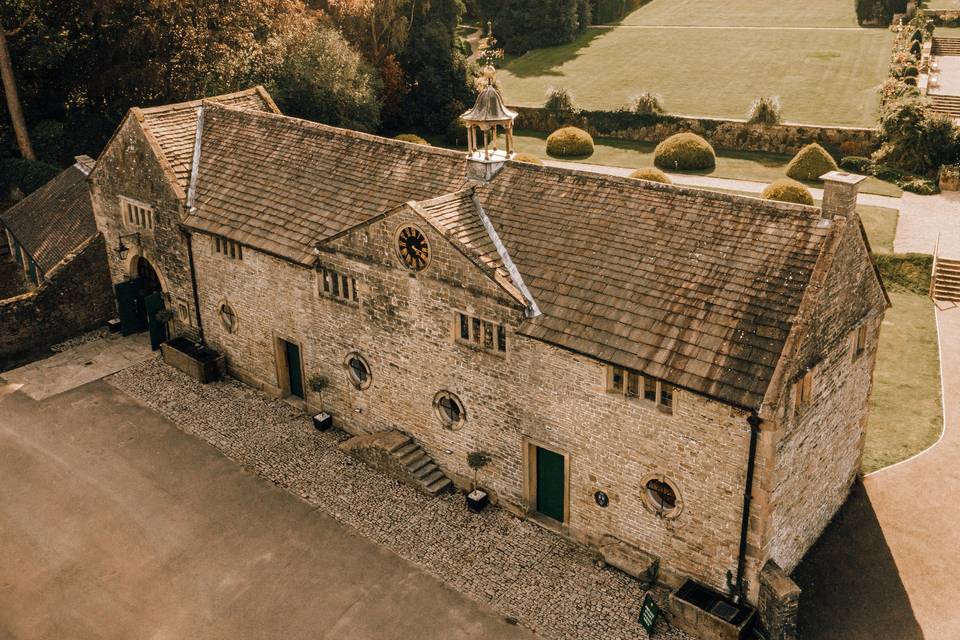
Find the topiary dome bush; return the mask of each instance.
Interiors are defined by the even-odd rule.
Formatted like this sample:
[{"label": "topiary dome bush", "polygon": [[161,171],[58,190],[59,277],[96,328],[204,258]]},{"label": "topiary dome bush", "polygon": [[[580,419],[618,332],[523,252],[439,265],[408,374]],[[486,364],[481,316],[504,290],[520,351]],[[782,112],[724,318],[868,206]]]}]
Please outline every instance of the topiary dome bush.
[{"label": "topiary dome bush", "polygon": [[706,140],[695,134],[687,132],[673,135],[656,146],[654,161],[658,167],[669,170],[695,170],[710,169],[715,167],[716,161],[714,149]]},{"label": "topiary dome bush", "polygon": [[518,153],[512,158],[516,161],[539,165],[543,165],[544,164],[541,159],[536,156],[532,154],[524,153]]},{"label": "topiary dome bush", "polygon": [[559,129],[550,134],[547,140],[546,150],[549,155],[560,157],[567,157],[586,156],[592,154],[594,150],[594,143],[590,134],[579,128],[567,126]]},{"label": "topiary dome bush", "polygon": [[420,145],[431,146],[430,143],[421,137],[415,134],[406,133],[404,134],[400,134],[394,137],[394,139],[405,142],[412,143]]},{"label": "topiary dome bush", "polygon": [[812,143],[802,148],[787,166],[786,175],[794,180],[807,181],[815,181],[828,172],[837,170],[837,164],[827,151],[817,143]]},{"label": "topiary dome bush", "polygon": [[919,74],[919,69],[915,66],[911,65],[904,68],[902,72],[902,77],[912,77],[916,78]]},{"label": "topiary dome bush", "polygon": [[784,202],[806,205],[814,205],[814,200],[811,193],[805,186],[794,180],[786,179],[781,179],[772,183],[765,188],[761,195],[762,199]]},{"label": "topiary dome bush", "polygon": [[637,170],[630,174],[629,178],[639,179],[666,184],[672,184],[672,180],[662,171],[653,167],[648,167]]}]

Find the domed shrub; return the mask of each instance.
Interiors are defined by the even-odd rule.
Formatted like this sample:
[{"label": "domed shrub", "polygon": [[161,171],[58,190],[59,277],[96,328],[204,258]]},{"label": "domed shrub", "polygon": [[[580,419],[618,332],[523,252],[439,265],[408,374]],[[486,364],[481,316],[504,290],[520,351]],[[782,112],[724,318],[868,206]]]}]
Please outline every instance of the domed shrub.
[{"label": "domed shrub", "polygon": [[911,45],[910,52],[913,56],[918,57],[921,55],[922,50],[922,46],[920,42],[914,41]]},{"label": "domed shrub", "polygon": [[714,149],[705,139],[692,133],[687,132],[673,135],[660,143],[655,149],[654,162],[658,167],[669,170],[695,170],[710,169],[714,167],[716,162]]},{"label": "domed shrub", "polygon": [[787,179],[781,179],[772,183],[765,188],[761,195],[762,199],[806,205],[814,205],[814,200],[809,190],[803,185],[793,180]]},{"label": "domed shrub", "polygon": [[544,106],[547,109],[573,112],[577,110],[573,93],[567,89],[562,87],[548,87],[546,94],[546,100]]},{"label": "domed shrub", "polygon": [[532,154],[524,153],[518,153],[512,158],[516,161],[539,165],[543,165],[544,164],[541,159],[536,156]]},{"label": "domed shrub", "polygon": [[872,162],[869,158],[861,156],[844,156],[841,160],[839,164],[842,169],[855,173],[864,174],[868,174],[872,167]]},{"label": "domed shrub", "polygon": [[923,38],[923,33],[919,30],[915,30],[911,36],[911,40],[914,41],[918,42],[922,42]]},{"label": "domed shrub", "polygon": [[902,77],[911,77],[916,78],[919,74],[919,69],[915,66],[911,65],[904,68],[902,72]]},{"label": "domed shrub", "polygon": [[639,115],[660,115],[664,113],[660,96],[649,92],[644,92],[632,99],[630,107],[633,113]]},{"label": "domed shrub", "polygon": [[791,178],[802,181],[812,181],[817,180],[823,175],[838,168],[836,162],[824,148],[815,142],[802,148],[787,166],[786,175]]},{"label": "domed shrub", "polygon": [[395,140],[416,144],[420,145],[431,146],[430,143],[418,135],[414,134],[404,133],[406,134],[400,134],[394,137]]},{"label": "domed shrub", "polygon": [[908,76],[903,78],[903,82],[907,85],[909,85],[915,87],[917,86],[917,78]]},{"label": "domed shrub", "polygon": [[662,171],[653,167],[648,167],[637,170],[630,174],[629,178],[639,179],[666,184],[672,184],[671,179]]},{"label": "domed shrub", "polygon": [[547,140],[546,149],[548,154],[557,157],[566,157],[587,156],[593,153],[594,147],[593,140],[589,133],[578,128],[567,126],[559,129],[550,134]]},{"label": "domed shrub", "polygon": [[748,122],[751,124],[757,124],[774,125],[781,122],[781,105],[778,97],[774,96],[763,96],[755,99],[750,108],[748,115]]}]

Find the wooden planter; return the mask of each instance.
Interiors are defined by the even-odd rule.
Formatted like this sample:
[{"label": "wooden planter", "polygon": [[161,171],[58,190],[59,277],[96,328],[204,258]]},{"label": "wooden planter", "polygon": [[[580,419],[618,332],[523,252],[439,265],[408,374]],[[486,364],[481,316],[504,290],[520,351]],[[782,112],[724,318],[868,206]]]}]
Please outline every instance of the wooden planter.
[{"label": "wooden planter", "polygon": [[222,379],[226,372],[225,356],[203,346],[199,346],[185,338],[179,337],[162,344],[161,349],[164,362],[183,372],[204,384]]}]

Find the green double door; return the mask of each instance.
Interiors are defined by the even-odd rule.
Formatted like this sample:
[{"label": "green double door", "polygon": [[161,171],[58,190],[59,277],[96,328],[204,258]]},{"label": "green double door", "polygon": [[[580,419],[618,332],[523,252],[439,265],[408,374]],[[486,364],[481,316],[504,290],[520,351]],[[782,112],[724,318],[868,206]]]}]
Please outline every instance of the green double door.
[{"label": "green double door", "polygon": [[129,335],[149,329],[152,349],[156,349],[168,338],[167,323],[157,318],[158,313],[166,308],[161,291],[146,292],[143,281],[140,277],[116,284],[115,288],[122,335]]},{"label": "green double door", "polygon": [[559,522],[564,522],[565,492],[565,460],[562,455],[540,447],[536,447],[536,511]]}]

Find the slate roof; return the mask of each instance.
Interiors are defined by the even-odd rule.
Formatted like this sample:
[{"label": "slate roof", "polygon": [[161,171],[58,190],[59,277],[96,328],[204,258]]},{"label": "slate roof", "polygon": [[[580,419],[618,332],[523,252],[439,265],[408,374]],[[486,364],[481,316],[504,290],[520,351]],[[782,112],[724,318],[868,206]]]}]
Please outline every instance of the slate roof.
[{"label": "slate roof", "polygon": [[287,117],[224,108],[211,104],[205,108],[194,213],[185,220],[186,226],[227,237],[299,263],[313,264],[315,242],[407,201],[426,199],[458,190],[465,181],[464,159],[461,153],[372,136]]},{"label": "slate roof", "polygon": [[211,105],[205,109],[195,211],[184,221],[189,227],[220,235],[304,264],[314,264],[313,249],[317,242],[381,215],[407,201],[431,223],[464,248],[465,253],[504,283],[504,265],[476,213],[480,203],[543,313],[523,322],[522,334],[623,367],[627,367],[741,408],[759,409],[805,294],[807,285],[834,228],[820,217],[820,209],[525,163],[509,163],[489,184],[465,188],[465,157],[460,153],[408,144],[285,117],[240,111]]},{"label": "slate roof", "polygon": [[[159,145],[165,160],[169,163],[179,185],[186,190],[188,185],[191,168],[197,122],[197,109],[205,100],[197,100],[175,104],[133,110],[147,132],[151,134]],[[280,113],[267,92],[261,87],[255,87],[244,91],[208,98],[209,102],[244,110]]]},{"label": "slate roof", "polygon": [[88,185],[86,179],[94,161],[86,156],[79,156],[75,164],[1,214],[0,220],[33,259],[43,273],[47,273],[86,240],[98,233],[93,212]]}]

